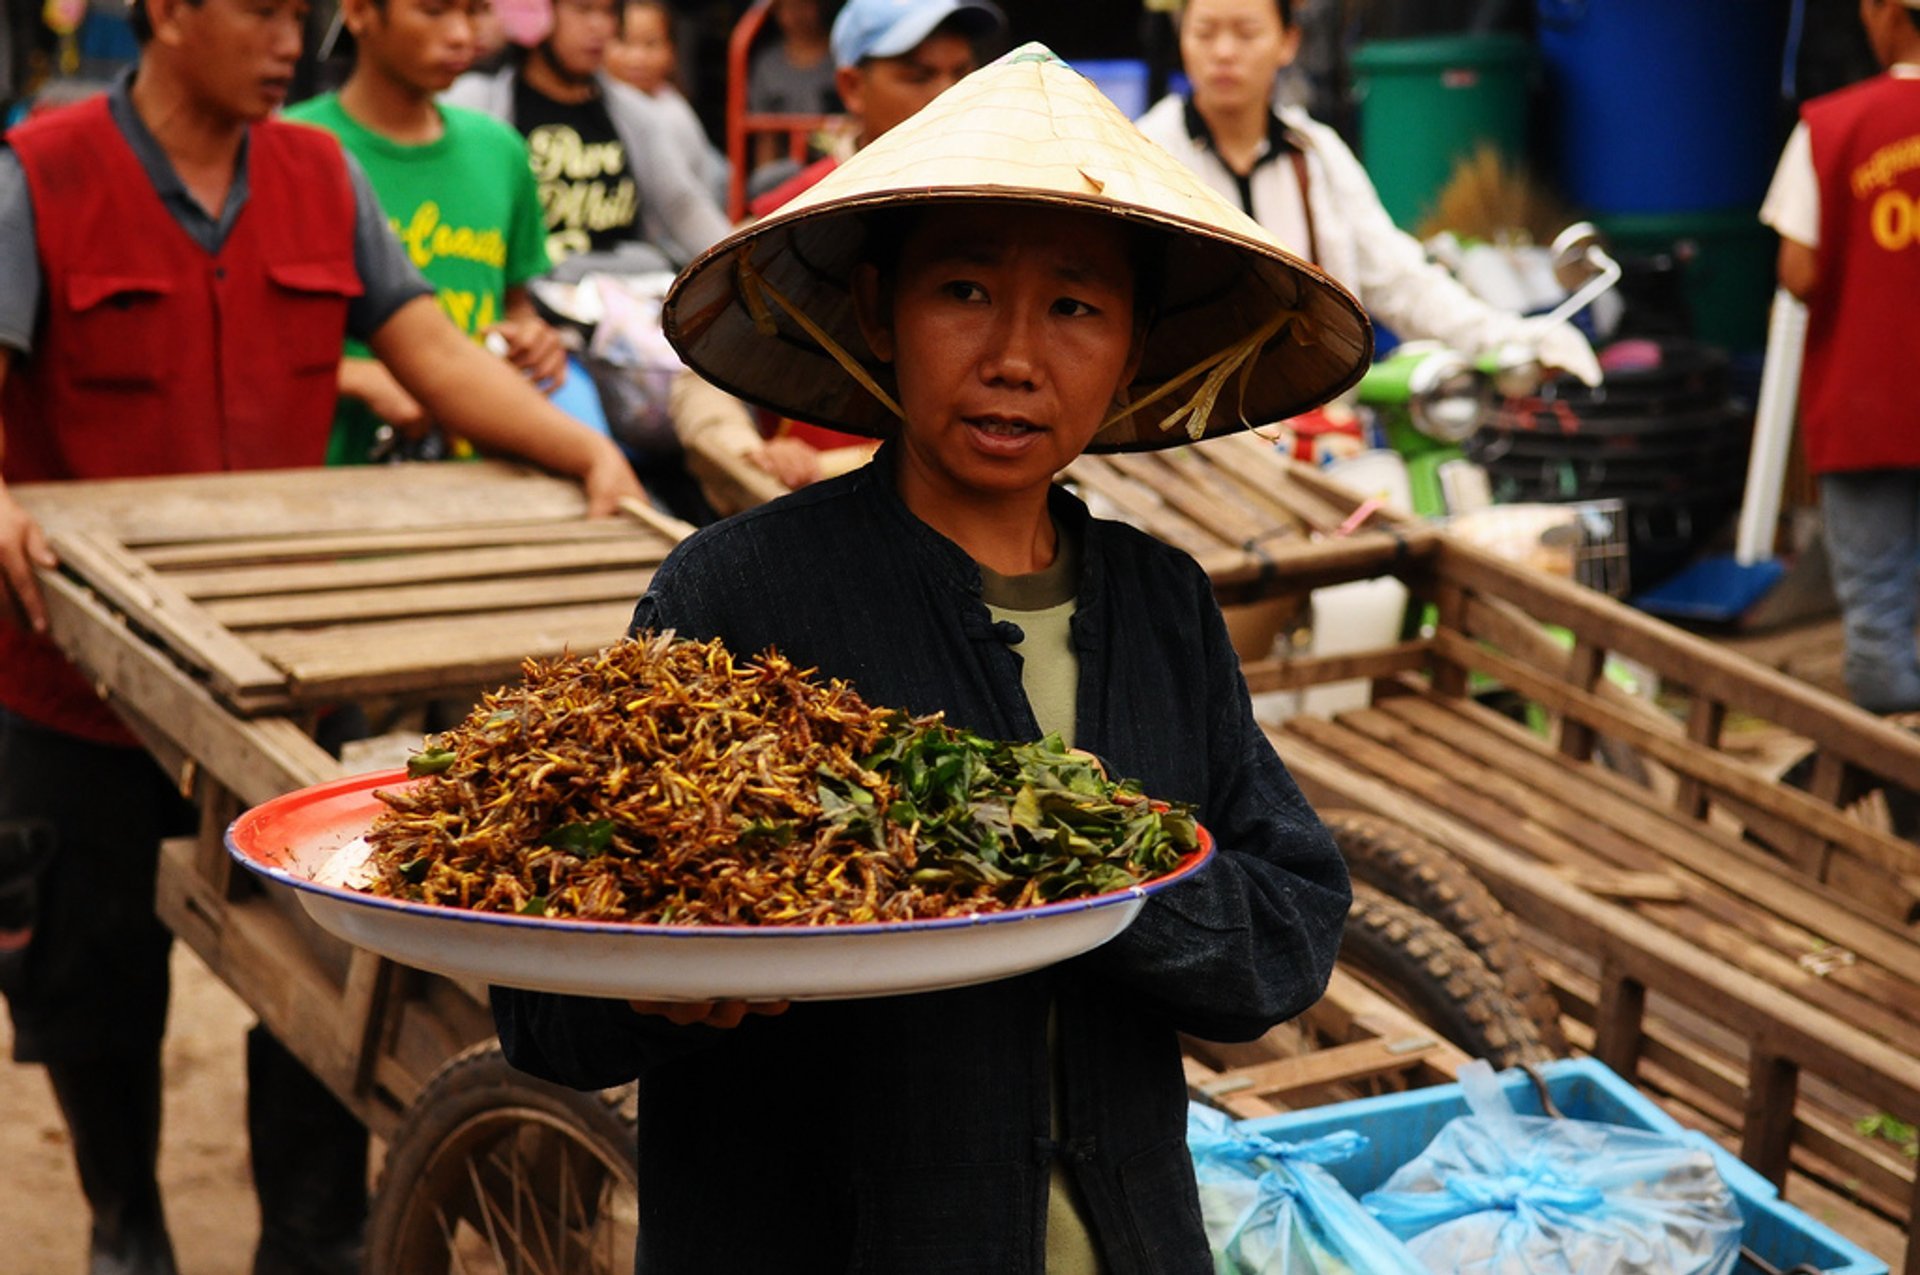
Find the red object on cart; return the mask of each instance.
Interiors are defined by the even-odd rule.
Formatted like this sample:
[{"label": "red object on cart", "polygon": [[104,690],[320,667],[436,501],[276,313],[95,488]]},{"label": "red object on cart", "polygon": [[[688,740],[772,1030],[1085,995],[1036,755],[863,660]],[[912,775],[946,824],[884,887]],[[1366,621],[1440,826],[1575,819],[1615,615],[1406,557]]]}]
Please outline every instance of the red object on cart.
[{"label": "red object on cart", "polygon": [[727,62],[726,137],[730,172],[726,212],[731,221],[739,222],[748,212],[746,186],[749,173],[751,138],[761,135],[785,135],[791,159],[804,166],[811,137],[839,117],[825,114],[773,113],[749,113],[748,106],[749,73],[752,48],[766,21],[773,0],[756,0],[733,28],[729,41]]}]

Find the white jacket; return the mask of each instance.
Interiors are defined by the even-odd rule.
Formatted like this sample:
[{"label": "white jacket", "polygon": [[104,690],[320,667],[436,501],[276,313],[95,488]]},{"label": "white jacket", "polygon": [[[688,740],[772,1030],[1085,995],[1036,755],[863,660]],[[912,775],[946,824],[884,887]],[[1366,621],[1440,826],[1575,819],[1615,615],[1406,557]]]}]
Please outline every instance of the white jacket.
[{"label": "white jacket", "polygon": [[[1393,223],[1364,168],[1336,132],[1295,108],[1281,108],[1278,117],[1306,159],[1309,206],[1320,267],[1355,293],[1365,307],[1404,340],[1435,339],[1472,356],[1513,338],[1537,345],[1545,362],[1581,375],[1590,368],[1596,381],[1599,369],[1583,336],[1564,323],[1547,327],[1488,305],[1455,280],[1446,269],[1428,260],[1420,243]],[[1239,207],[1240,183],[1209,146],[1189,135],[1184,97],[1169,94],[1136,122],[1143,133],[1187,164],[1208,186]],[[1299,256],[1309,255],[1303,234],[1288,231],[1287,222],[1300,225],[1298,183],[1293,165],[1282,159],[1258,163],[1250,179],[1252,216]]]}]

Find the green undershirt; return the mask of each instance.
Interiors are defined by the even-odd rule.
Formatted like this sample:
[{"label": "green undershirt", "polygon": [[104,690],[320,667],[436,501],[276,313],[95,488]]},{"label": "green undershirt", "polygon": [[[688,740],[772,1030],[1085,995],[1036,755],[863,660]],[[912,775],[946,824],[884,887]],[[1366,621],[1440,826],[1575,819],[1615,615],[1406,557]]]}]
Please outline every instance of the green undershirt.
[{"label": "green undershirt", "polygon": [[[1022,684],[1042,735],[1057,734],[1069,749],[1074,744],[1079,665],[1071,639],[1071,621],[1075,610],[1079,563],[1078,545],[1060,533],[1054,563],[1037,573],[1007,577],[981,567],[982,597],[995,621],[1016,624],[1024,635],[1012,648],[1022,659]],[[1102,1263],[1065,1163],[1058,1155],[1052,1162],[1046,1224],[1046,1275],[1101,1275]],[[1049,1007],[1048,1044],[1053,1067],[1050,1101],[1053,1139],[1061,1138],[1059,1053],[1056,1046],[1057,1012]]]}]

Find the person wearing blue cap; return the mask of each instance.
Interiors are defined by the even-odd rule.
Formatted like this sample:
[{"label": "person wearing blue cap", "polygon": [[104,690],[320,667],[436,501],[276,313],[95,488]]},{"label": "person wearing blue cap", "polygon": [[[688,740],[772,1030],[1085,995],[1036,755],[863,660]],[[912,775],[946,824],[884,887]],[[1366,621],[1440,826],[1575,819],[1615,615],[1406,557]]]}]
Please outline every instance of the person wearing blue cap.
[{"label": "person wearing blue cap", "polygon": [[[830,37],[837,91],[854,125],[855,146],[862,148],[920,110],[979,66],[981,46],[1004,35],[1005,16],[991,3],[950,0],[849,0],[834,22]],[[673,418],[676,432],[689,454],[730,453],[773,475],[790,490],[862,465],[872,452],[870,440],[801,421],[783,420],[771,426],[772,436],[763,439],[751,416],[738,402],[696,377],[683,376],[676,382]],[[754,218],[766,217],[814,186],[840,165],[839,157],[826,156],[754,199],[748,207]],[[707,494],[716,507],[732,513],[728,491],[710,487]]]},{"label": "person wearing blue cap", "polygon": [[[980,65],[980,44],[1004,35],[1006,21],[999,8],[982,0],[848,0],[831,28],[830,46],[835,68],[834,87],[853,122],[855,147],[863,147],[915,113]],[[837,166],[839,159],[827,156],[754,200],[750,210],[756,217],[767,215],[814,185]]]}]

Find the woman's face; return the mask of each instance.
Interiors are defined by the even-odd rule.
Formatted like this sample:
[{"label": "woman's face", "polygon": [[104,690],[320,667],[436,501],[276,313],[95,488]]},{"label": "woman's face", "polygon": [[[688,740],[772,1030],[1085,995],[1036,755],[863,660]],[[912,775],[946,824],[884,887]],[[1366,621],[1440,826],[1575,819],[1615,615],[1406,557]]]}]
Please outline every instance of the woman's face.
[{"label": "woman's face", "polygon": [[1135,277],[1126,232],[1112,220],[1079,213],[1028,208],[948,206],[922,213],[903,245],[889,299],[873,266],[863,267],[855,282],[862,328],[876,355],[894,364],[904,424],[905,464],[945,497],[974,498],[1044,492],[1054,475],[1082,453],[1102,425],[1138,365],[1134,299]]},{"label": "woman's face", "polygon": [[1188,0],[1182,15],[1179,34],[1183,65],[1192,86],[1193,100],[1203,113],[1267,108],[1278,72],[1293,61],[1298,49],[1299,31],[1282,24],[1277,0]]}]

